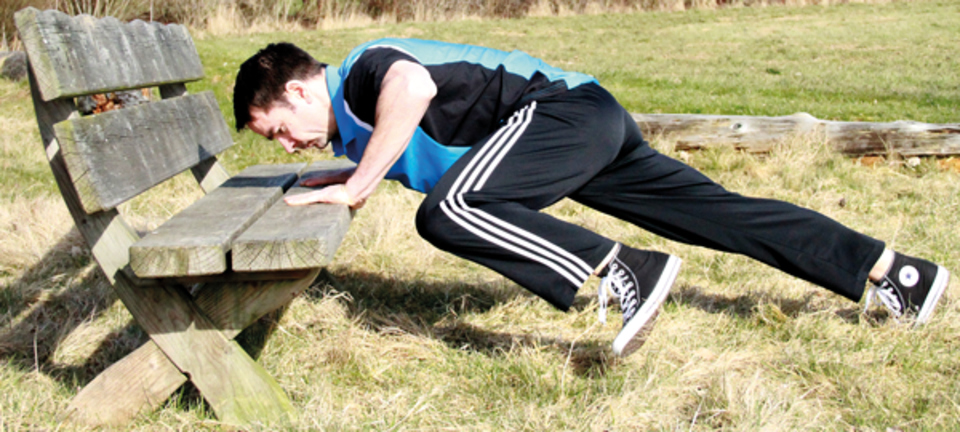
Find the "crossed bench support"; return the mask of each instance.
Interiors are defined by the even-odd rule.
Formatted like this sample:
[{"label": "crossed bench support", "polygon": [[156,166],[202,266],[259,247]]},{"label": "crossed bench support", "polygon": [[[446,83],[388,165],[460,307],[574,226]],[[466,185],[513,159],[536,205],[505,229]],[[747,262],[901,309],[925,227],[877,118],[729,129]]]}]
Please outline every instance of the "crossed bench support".
[{"label": "crossed bench support", "polygon": [[[128,310],[151,340],[101,373],[75,396],[65,414],[66,418],[88,424],[123,424],[141,412],[158,407],[179,387],[190,380],[222,421],[236,425],[273,424],[283,421],[293,406],[279,385],[233,338],[261,317],[281,308],[310,285],[334,254],[348,227],[352,214],[344,205],[287,206],[279,199],[286,193],[299,193],[294,185],[302,173],[344,167],[336,162],[254,166],[231,178],[214,156],[233,144],[226,124],[212,93],[187,94],[185,82],[202,78],[203,70],[192,40],[183,26],[120,22],[113,18],[71,17],[58,12],[26,8],[14,16],[30,61],[30,87],[44,148],[63,199],[99,265]],[[188,168],[206,195],[143,238],[128,225],[115,207]],[[162,100],[90,116],[81,116],[74,98],[86,95],[157,86]]]}]

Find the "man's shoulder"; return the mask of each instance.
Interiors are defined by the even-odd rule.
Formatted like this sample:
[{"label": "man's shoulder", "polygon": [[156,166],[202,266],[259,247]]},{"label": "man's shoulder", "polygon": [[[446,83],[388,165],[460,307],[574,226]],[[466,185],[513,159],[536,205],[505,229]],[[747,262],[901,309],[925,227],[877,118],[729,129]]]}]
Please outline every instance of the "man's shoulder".
[{"label": "man's shoulder", "polygon": [[354,48],[344,60],[340,67],[341,79],[345,80],[356,70],[375,70],[399,60],[408,60],[419,62],[418,56],[413,52],[418,51],[406,40],[389,38],[369,41]]},{"label": "man's shoulder", "polygon": [[442,42],[414,39],[394,38],[382,38],[369,41],[355,47],[346,58],[345,62],[354,62],[362,55],[369,50],[382,48],[395,50],[408,53],[412,55],[414,51],[418,51],[424,49],[429,49],[430,45],[442,44]]},{"label": "man's shoulder", "polygon": [[354,64],[365,54],[377,49],[388,49],[405,54],[421,64],[430,65],[459,61],[482,62],[495,61],[502,61],[509,53],[495,49],[486,47],[433,40],[421,39],[393,38],[383,38],[366,42],[354,48],[344,61],[344,65],[348,68]]}]

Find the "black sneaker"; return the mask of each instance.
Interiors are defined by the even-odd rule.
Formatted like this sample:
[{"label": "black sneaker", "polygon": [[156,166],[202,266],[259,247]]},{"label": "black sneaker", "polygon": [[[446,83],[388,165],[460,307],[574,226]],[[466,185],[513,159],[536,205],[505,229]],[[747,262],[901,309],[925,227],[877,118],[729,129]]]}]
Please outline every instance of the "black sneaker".
[{"label": "black sneaker", "polygon": [[948,284],[950,273],[943,267],[925,260],[896,253],[891,267],[879,283],[874,281],[867,293],[865,311],[869,307],[874,299],[878,299],[896,318],[907,317],[914,317],[916,325],[925,323],[930,317],[944,291]]},{"label": "black sneaker", "polygon": [[678,257],[658,252],[642,251],[619,245],[619,249],[607,267],[607,271],[601,282],[599,296],[599,307],[600,321],[605,322],[608,290],[620,300],[624,323],[623,328],[613,342],[613,352],[619,356],[627,356],[643,345],[645,334],[651,330],[657,314],[676,278],[682,260]]}]

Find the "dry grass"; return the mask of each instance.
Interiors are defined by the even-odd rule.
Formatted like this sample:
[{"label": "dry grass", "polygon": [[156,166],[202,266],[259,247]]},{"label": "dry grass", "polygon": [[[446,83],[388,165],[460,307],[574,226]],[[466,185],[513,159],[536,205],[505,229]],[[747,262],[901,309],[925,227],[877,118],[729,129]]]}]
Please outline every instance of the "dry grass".
[{"label": "dry grass", "polygon": [[[617,328],[596,325],[593,289],[584,289],[570,313],[559,312],[492,272],[438,251],[409,233],[420,195],[386,184],[357,217],[333,265],[288,311],[260,360],[293,399],[298,413],[290,429],[647,430],[651,429],[712,430],[883,430],[887,427],[945,429],[956,426],[957,385],[944,377],[958,365],[952,354],[960,320],[955,283],[933,322],[920,331],[894,324],[881,314],[859,315],[855,304],[739,257],[671,243],[567,201],[548,210],[555,215],[635,245],[669,251],[685,257],[685,267],[651,338],[641,352],[623,361],[611,356],[608,346]],[[0,388],[4,392],[3,427],[17,430],[52,424],[75,390],[144,340],[103,281],[55,194],[9,200],[0,213],[0,262],[4,264],[3,329],[0,333]],[[916,173],[897,166],[864,167],[835,155],[817,141],[801,140],[784,144],[767,157],[755,157],[727,149],[676,155],[736,190],[754,195],[779,197],[817,209],[862,230],[883,236],[910,250],[955,263],[959,253],[951,244],[960,194],[957,174],[924,165]],[[146,430],[209,427],[212,416],[188,393],[156,413],[139,418],[133,428]],[[124,211],[139,214],[147,228],[188,201],[171,197],[190,190],[189,179],[179,179]],[[933,202],[938,208],[916,209]]]},{"label": "dry grass", "polygon": [[[488,270],[436,250],[411,233],[420,194],[385,184],[357,216],[333,264],[288,310],[259,360],[292,398],[297,411],[289,430],[859,430],[960,430],[960,383],[956,380],[960,309],[956,277],[932,322],[919,330],[898,324],[879,311],[861,315],[858,305],[747,259],[666,241],[622,222],[564,200],[548,212],[630,244],[679,254],[686,262],[649,342],[634,356],[616,360],[609,351],[617,326],[596,324],[595,279],[581,291],[571,312],[563,313]],[[77,390],[145,340],[98,270],[54,188],[39,143],[25,85],[0,81],[0,156],[4,166],[0,220],[0,430],[74,430],[56,418]],[[815,209],[905,251],[926,256],[957,270],[960,257],[954,228],[960,224],[960,176],[926,159],[914,167],[898,163],[866,166],[834,154],[818,139],[788,140],[767,156],[750,156],[727,148],[680,154],[655,141],[660,150],[684,160],[736,192],[786,200]],[[121,208],[139,230],[149,229],[201,194],[188,177],[181,176]],[[158,411],[135,419],[132,430],[189,430],[222,428],[194,393],[182,392]]]},{"label": "dry grass", "polygon": [[308,29],[335,29],[360,27],[378,23],[443,21],[453,21],[466,19],[535,17],[649,11],[677,11],[726,7],[746,7],[828,5],[851,3],[885,3],[899,0],[424,0],[402,1],[372,0],[333,0],[316,2],[287,0],[218,0],[214,1],[188,0],[6,0],[0,4],[0,42],[17,46],[13,12],[29,6],[43,9],[54,8],[73,15],[113,16],[123,20],[140,19],[154,21],[183,23],[189,25],[197,35],[206,34],[214,35],[253,34],[268,31],[290,31]]},{"label": "dry grass", "polygon": [[[755,430],[875,430],[919,424],[933,429],[955,426],[957,390],[941,376],[956,364],[949,352],[957,332],[956,282],[933,323],[919,331],[895,324],[882,314],[860,315],[857,305],[743,258],[667,242],[567,201],[550,209],[550,213],[634,244],[683,255],[687,264],[651,339],[639,354],[622,361],[611,357],[608,347],[617,326],[596,326],[592,290],[585,289],[571,313],[560,313],[495,274],[435,250],[410,234],[419,195],[389,185],[379,192],[358,217],[334,264],[306,296],[293,303],[264,359],[301,407],[297,428],[540,430],[551,428],[586,430],[712,429]],[[832,154],[819,142],[803,140],[787,143],[764,159],[725,149],[687,155],[691,163],[744,193],[784,198],[823,211],[859,229],[893,239],[911,251],[932,255],[943,262],[955,262],[958,253],[949,241],[955,217],[942,212],[958,206],[957,174],[933,170],[915,175],[896,166],[865,168]],[[919,193],[944,207],[917,212],[894,209],[904,205],[889,199],[889,194]],[[923,225],[922,232],[902,228]]]}]

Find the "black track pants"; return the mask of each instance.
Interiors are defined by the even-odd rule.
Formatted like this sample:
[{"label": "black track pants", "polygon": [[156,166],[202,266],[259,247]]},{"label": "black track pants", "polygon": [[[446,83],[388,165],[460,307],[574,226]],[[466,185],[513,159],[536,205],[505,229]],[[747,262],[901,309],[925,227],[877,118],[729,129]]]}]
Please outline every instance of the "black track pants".
[{"label": "black track pants", "polygon": [[557,219],[538,211],[566,197],[672,240],[742,254],[859,302],[870,270],[882,252],[885,244],[852,230],[816,212],[780,201],[746,197],[727,191],[696,170],[649,147],[629,114],[601,87],[591,84],[535,101],[516,112],[498,131],[473,147],[443,177],[422,203],[416,218],[419,234],[439,248],[493,269],[566,311],[578,290],[612,250],[615,242],[581,227]]}]

